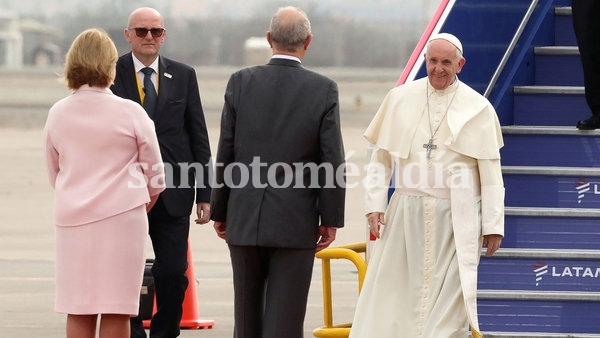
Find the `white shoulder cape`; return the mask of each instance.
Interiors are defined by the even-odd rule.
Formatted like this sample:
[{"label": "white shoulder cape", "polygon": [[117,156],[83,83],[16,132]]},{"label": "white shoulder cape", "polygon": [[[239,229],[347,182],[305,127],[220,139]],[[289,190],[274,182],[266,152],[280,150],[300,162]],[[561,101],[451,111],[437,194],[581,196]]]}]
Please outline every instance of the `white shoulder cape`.
[{"label": "white shoulder cape", "polygon": [[[500,159],[499,149],[503,146],[503,142],[500,125],[494,108],[487,99],[465,84],[460,81],[455,97],[447,114],[448,123],[451,133],[450,143],[446,145],[448,149],[467,156],[479,159]],[[385,150],[404,159],[408,158],[409,153],[419,120],[425,110],[428,77],[426,77],[391,89],[384,99],[378,111],[363,135],[368,141]]]}]

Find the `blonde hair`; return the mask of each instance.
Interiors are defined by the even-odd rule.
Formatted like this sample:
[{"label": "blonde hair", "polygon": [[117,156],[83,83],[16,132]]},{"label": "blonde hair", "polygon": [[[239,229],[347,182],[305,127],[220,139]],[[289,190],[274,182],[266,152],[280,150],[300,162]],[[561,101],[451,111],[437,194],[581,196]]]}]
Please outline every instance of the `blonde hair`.
[{"label": "blonde hair", "polygon": [[98,87],[106,88],[113,84],[116,73],[115,67],[118,57],[118,53],[114,43],[107,33],[103,29],[94,28],[83,31],[76,37],[67,53],[64,74],[64,79],[68,88],[74,90],[86,84]]}]

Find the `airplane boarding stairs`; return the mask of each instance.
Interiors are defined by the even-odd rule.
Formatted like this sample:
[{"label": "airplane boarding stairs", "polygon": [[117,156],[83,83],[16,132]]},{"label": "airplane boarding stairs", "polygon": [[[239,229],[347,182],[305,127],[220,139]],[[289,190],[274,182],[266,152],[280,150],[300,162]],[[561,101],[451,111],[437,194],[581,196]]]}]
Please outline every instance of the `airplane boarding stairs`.
[{"label": "airplane boarding stairs", "polygon": [[478,306],[480,327],[486,337],[600,337],[600,130],[582,131],[575,128],[576,121],[590,117],[590,113],[585,101],[581,65],[573,31],[570,7],[556,7],[554,11],[554,45],[534,47],[535,85],[515,86],[513,90],[514,124],[502,127],[505,145],[501,153],[506,194],[505,205],[505,236],[501,249],[492,257],[481,257],[478,281]]}]

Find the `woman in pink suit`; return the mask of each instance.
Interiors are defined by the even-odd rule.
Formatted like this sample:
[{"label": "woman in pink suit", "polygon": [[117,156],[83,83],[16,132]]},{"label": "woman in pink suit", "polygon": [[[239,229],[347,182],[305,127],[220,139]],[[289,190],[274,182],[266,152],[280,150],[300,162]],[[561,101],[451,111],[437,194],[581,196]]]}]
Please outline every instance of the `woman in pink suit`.
[{"label": "woman in pink suit", "polygon": [[100,315],[99,338],[129,338],[129,317],[137,315],[139,308],[139,297],[145,263],[148,226],[146,214],[164,188],[164,171],[153,123],[139,104],[114,95],[109,88],[115,78],[115,67],[118,55],[114,44],[104,30],[90,29],[81,33],[74,41],[67,54],[64,77],[67,87],[74,92],[53,105],[49,112],[44,131],[47,166],[50,182],[55,191],[56,255],[56,284],[55,311],[67,314],[66,333],[67,338],[91,338],[96,336],[96,322]]}]

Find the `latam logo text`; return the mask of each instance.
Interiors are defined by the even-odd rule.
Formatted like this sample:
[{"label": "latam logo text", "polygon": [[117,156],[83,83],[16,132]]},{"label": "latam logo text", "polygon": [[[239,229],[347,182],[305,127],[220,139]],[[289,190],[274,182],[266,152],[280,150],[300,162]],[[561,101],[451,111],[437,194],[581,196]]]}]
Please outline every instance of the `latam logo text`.
[{"label": "latam logo text", "polygon": [[535,282],[536,286],[540,285],[544,277],[553,278],[576,278],[587,279],[589,278],[596,279],[600,278],[600,267],[584,266],[552,266],[542,262],[536,262],[533,267],[533,271],[535,275]]},{"label": "latam logo text", "polygon": [[575,183],[575,189],[577,193],[577,203],[580,205],[586,196],[591,194],[596,195],[600,195],[600,184],[596,182],[591,182],[587,179],[579,178]]}]

